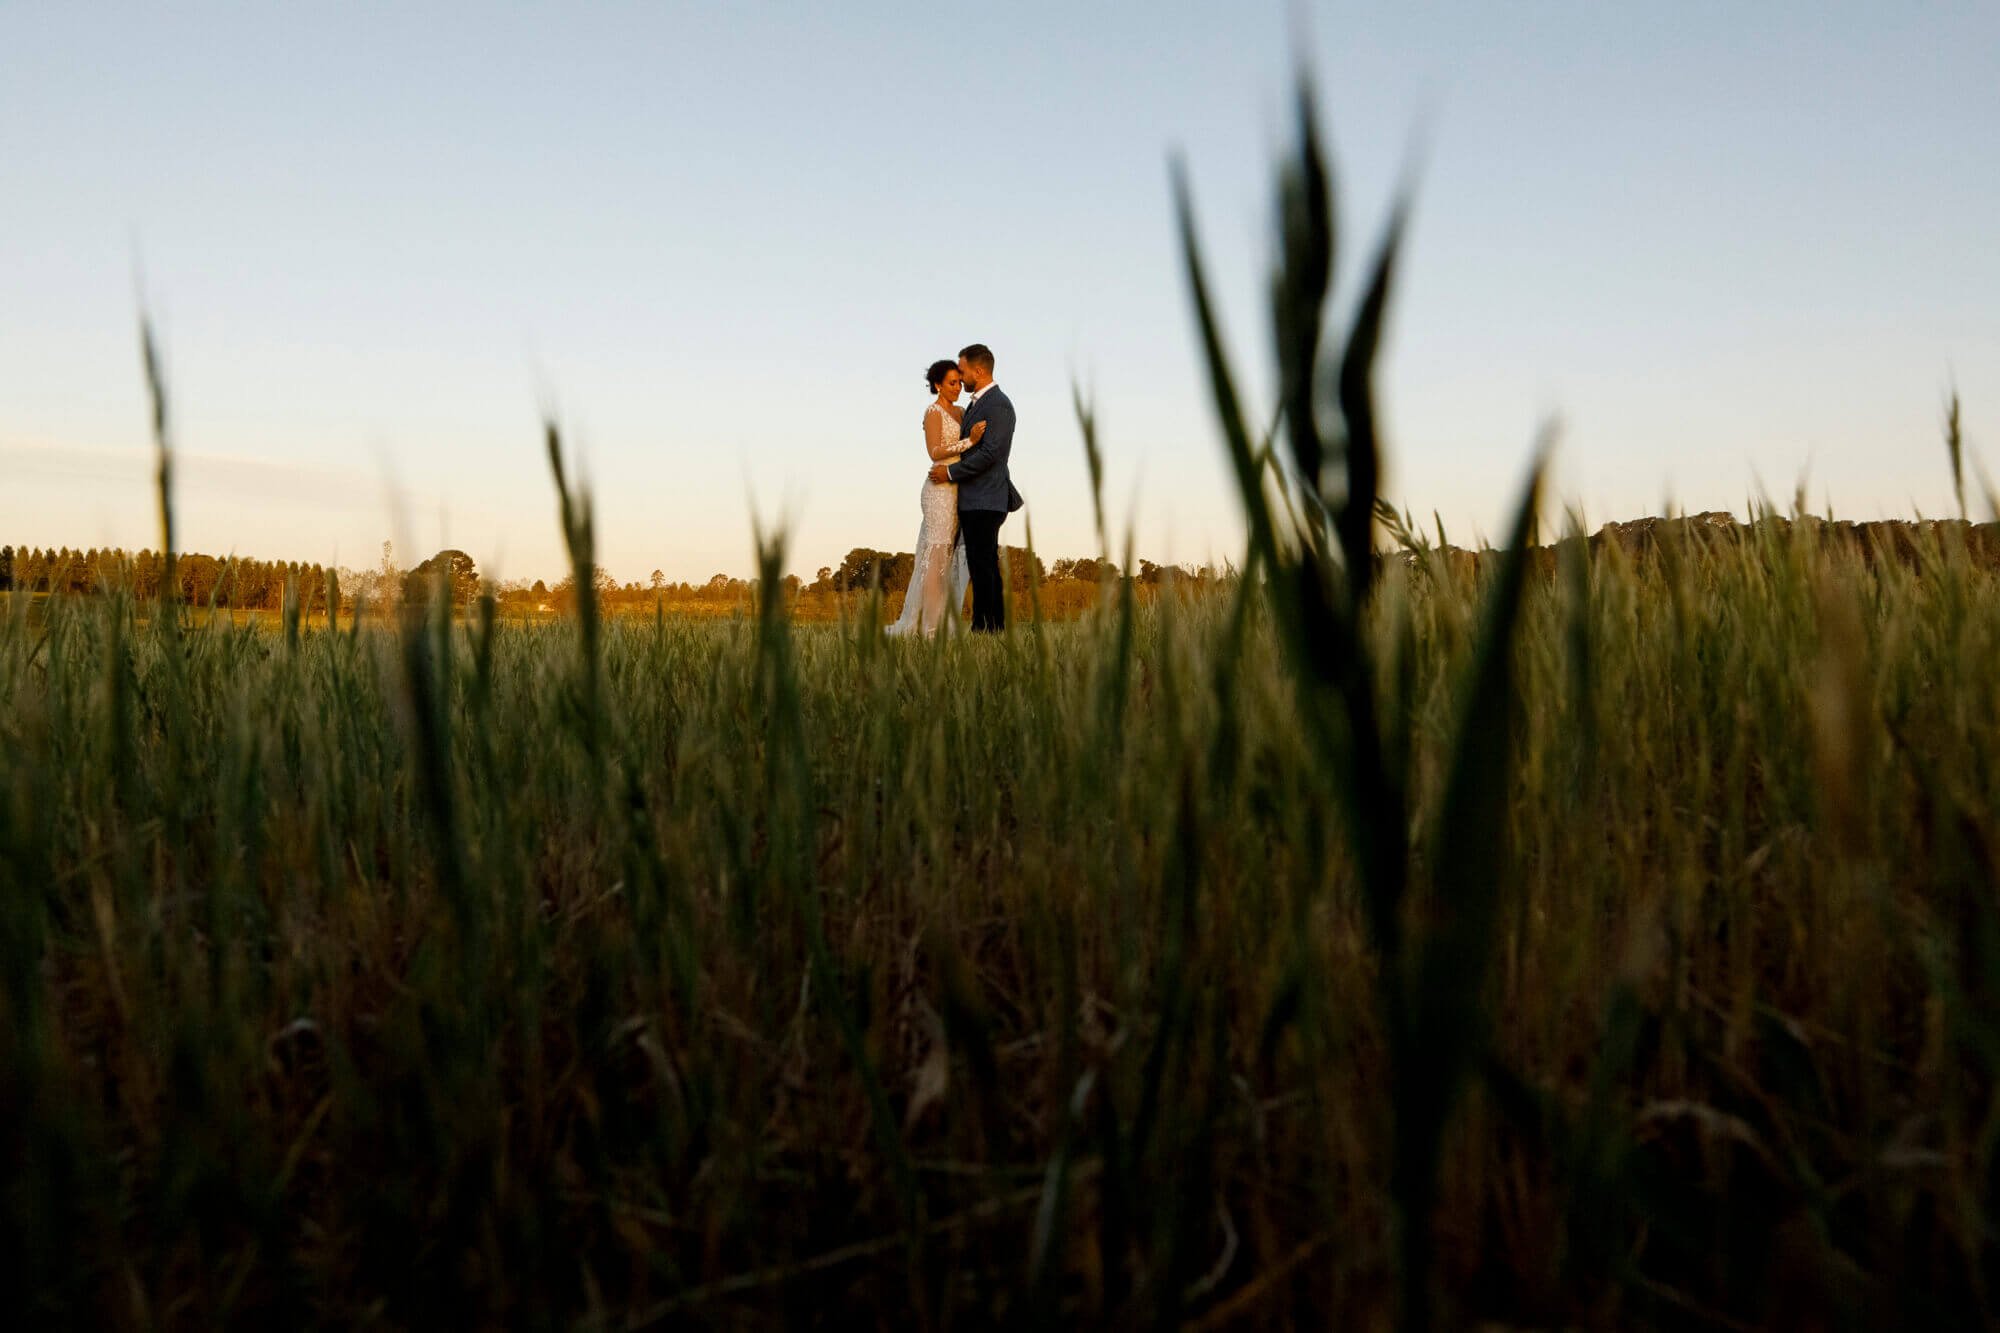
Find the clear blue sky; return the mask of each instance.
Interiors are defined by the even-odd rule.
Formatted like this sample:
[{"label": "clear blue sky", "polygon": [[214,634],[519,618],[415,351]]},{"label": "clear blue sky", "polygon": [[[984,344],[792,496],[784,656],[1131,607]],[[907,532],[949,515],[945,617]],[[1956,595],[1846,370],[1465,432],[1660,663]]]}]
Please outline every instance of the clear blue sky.
[{"label": "clear blue sky", "polygon": [[[794,569],[807,575],[855,545],[908,549],[917,525],[923,365],[975,338],[992,344],[1021,421],[1013,465],[1047,556],[1094,546],[1070,383],[1089,385],[1103,416],[1112,510],[1154,558],[1235,557],[1240,527],[1199,375],[1173,233],[1165,163],[1184,150],[1240,362],[1262,384],[1272,161],[1286,140],[1295,13],[1282,3],[778,4],[0,6],[0,542],[138,547],[154,541],[134,269],[160,324],[177,411],[185,547],[366,566],[392,534],[410,559],[449,541],[504,577],[554,576],[562,561],[537,416],[553,400],[586,456],[599,500],[602,560],[620,580],[749,572],[751,503],[795,519]],[[1462,535],[1497,532],[1539,420],[1563,419],[1558,488],[1597,521],[1680,505],[1737,509],[1760,486],[1786,500],[1803,472],[1813,499],[1849,516],[1946,511],[1950,486],[1937,422],[1955,374],[1975,447],[2000,441],[2000,9],[1988,4],[1513,4],[1303,6],[1340,175],[1348,280],[1371,246],[1401,170],[1423,143],[1415,217],[1383,375],[1393,497]]]}]

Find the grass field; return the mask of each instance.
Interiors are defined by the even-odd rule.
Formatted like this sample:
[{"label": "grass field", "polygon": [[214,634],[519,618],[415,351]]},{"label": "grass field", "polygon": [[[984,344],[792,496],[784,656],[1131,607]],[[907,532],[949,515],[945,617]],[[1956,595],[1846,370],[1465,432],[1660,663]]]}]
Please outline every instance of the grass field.
[{"label": "grass field", "polygon": [[[1319,345],[1332,241],[1310,117],[1286,185],[1277,320],[1285,414],[1272,442],[1245,432],[1189,230],[1190,277],[1252,536],[1242,574],[1204,597],[1139,605],[1128,582],[1079,623],[1017,625],[1005,638],[886,642],[869,620],[796,627],[770,602],[742,622],[570,620],[538,627],[431,619],[334,631],[187,623],[113,593],[0,615],[0,1234],[9,1306],[36,1322],[128,1327],[1231,1326],[1944,1327],[1991,1320],[2000,928],[1995,891],[2000,591],[1954,527],[1929,528],[1908,559],[1880,561],[1802,517],[1721,540],[1669,528],[1642,557],[1572,541],[1531,562],[1532,485],[1508,547],[1474,562],[1422,550],[1382,562],[1368,374],[1394,251],[1385,250],[1339,344]],[[567,539],[587,577],[593,534],[550,432]]]},{"label": "grass field", "polygon": [[[1155,1314],[1384,1316],[1393,1304],[1397,1084],[1377,992],[1382,976],[1337,785],[1307,734],[1269,612],[1226,596],[981,641],[886,644],[862,626],[616,624],[586,656],[573,629],[137,632],[117,599],[55,604],[38,632],[18,615],[1,632],[7,1229],[16,1298],[116,1323],[194,1326],[280,1315],[424,1326],[459,1316],[555,1323],[591,1311],[797,1321],[844,1310],[1149,1322]],[[2000,600],[1948,543],[1916,571],[1818,547],[1805,529],[1633,564],[1620,555],[1526,589],[1517,648],[1522,723],[1495,842],[1477,850],[1495,891],[1479,1023],[1492,1033],[1438,1153],[1437,1274],[1455,1309],[1673,1324],[1706,1310],[1757,1323],[1803,1308],[1983,1314],[1992,1140],[1993,828]],[[1408,719],[1412,828],[1435,825],[1446,791],[1483,591],[1420,560],[1379,594],[1404,649],[1377,682]],[[1423,847],[1412,860],[1413,917],[1445,914]]]}]

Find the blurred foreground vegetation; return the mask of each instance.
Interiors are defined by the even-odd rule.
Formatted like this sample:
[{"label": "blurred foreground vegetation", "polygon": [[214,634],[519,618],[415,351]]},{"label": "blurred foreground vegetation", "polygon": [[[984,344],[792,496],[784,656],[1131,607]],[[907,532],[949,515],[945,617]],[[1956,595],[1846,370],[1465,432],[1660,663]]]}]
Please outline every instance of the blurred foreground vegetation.
[{"label": "blurred foreground vegetation", "polygon": [[[588,1315],[757,1323],[905,1322],[1385,1321],[1394,1305],[1392,1142],[1398,1121],[1365,908],[1332,774],[1304,735],[1269,611],[1239,583],[1196,601],[1110,605],[1086,622],[924,644],[885,642],[867,625],[612,623],[588,656],[575,629],[412,621],[405,632],[178,631],[117,597],[15,606],[0,626],[0,1119],[11,1301],[41,1317],[102,1324],[564,1322]],[[1516,645],[1523,724],[1506,787],[1485,1005],[1493,1040],[1442,1143],[1434,1226],[1442,1309],[1524,1322],[1877,1326],[1986,1318],[1994,1135],[1995,824],[2000,598],[1944,529],[1914,569],[1769,523],[1742,542],[1688,537],[1636,562],[1615,548],[1526,587]],[[1413,810],[1439,806],[1491,570],[1422,555],[1390,567],[1369,632],[1400,638],[1377,682],[1408,708]],[[1417,865],[1417,911],[1442,911]]]}]

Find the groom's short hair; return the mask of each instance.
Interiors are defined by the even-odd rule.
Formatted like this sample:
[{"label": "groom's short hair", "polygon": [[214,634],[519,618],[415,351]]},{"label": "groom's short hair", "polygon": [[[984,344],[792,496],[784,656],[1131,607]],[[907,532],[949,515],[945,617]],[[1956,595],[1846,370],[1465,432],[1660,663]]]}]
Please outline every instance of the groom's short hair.
[{"label": "groom's short hair", "polygon": [[985,344],[975,343],[960,350],[959,358],[969,365],[976,366],[991,375],[994,367],[994,359],[992,351]]}]

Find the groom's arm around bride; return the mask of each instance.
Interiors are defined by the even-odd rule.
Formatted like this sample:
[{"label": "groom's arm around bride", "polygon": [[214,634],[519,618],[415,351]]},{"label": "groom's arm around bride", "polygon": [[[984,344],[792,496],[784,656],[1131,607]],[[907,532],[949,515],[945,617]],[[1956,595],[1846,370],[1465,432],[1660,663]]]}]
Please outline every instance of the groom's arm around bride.
[{"label": "groom's arm around bride", "polygon": [[1014,407],[1004,393],[996,385],[978,397],[966,413],[961,428],[968,434],[982,422],[986,427],[983,437],[955,460],[935,466],[930,473],[933,480],[958,484],[960,510],[996,510],[1007,514],[1022,507],[1025,501],[1012,483],[1009,466],[1016,419]]},{"label": "groom's arm around bride", "polygon": [[945,465],[946,480],[959,484],[962,488],[975,482],[999,466],[1004,477],[1010,454],[1015,425],[1015,413],[1010,402],[997,387],[980,397],[968,412],[968,420],[975,414],[987,425],[984,436],[957,459]]}]

